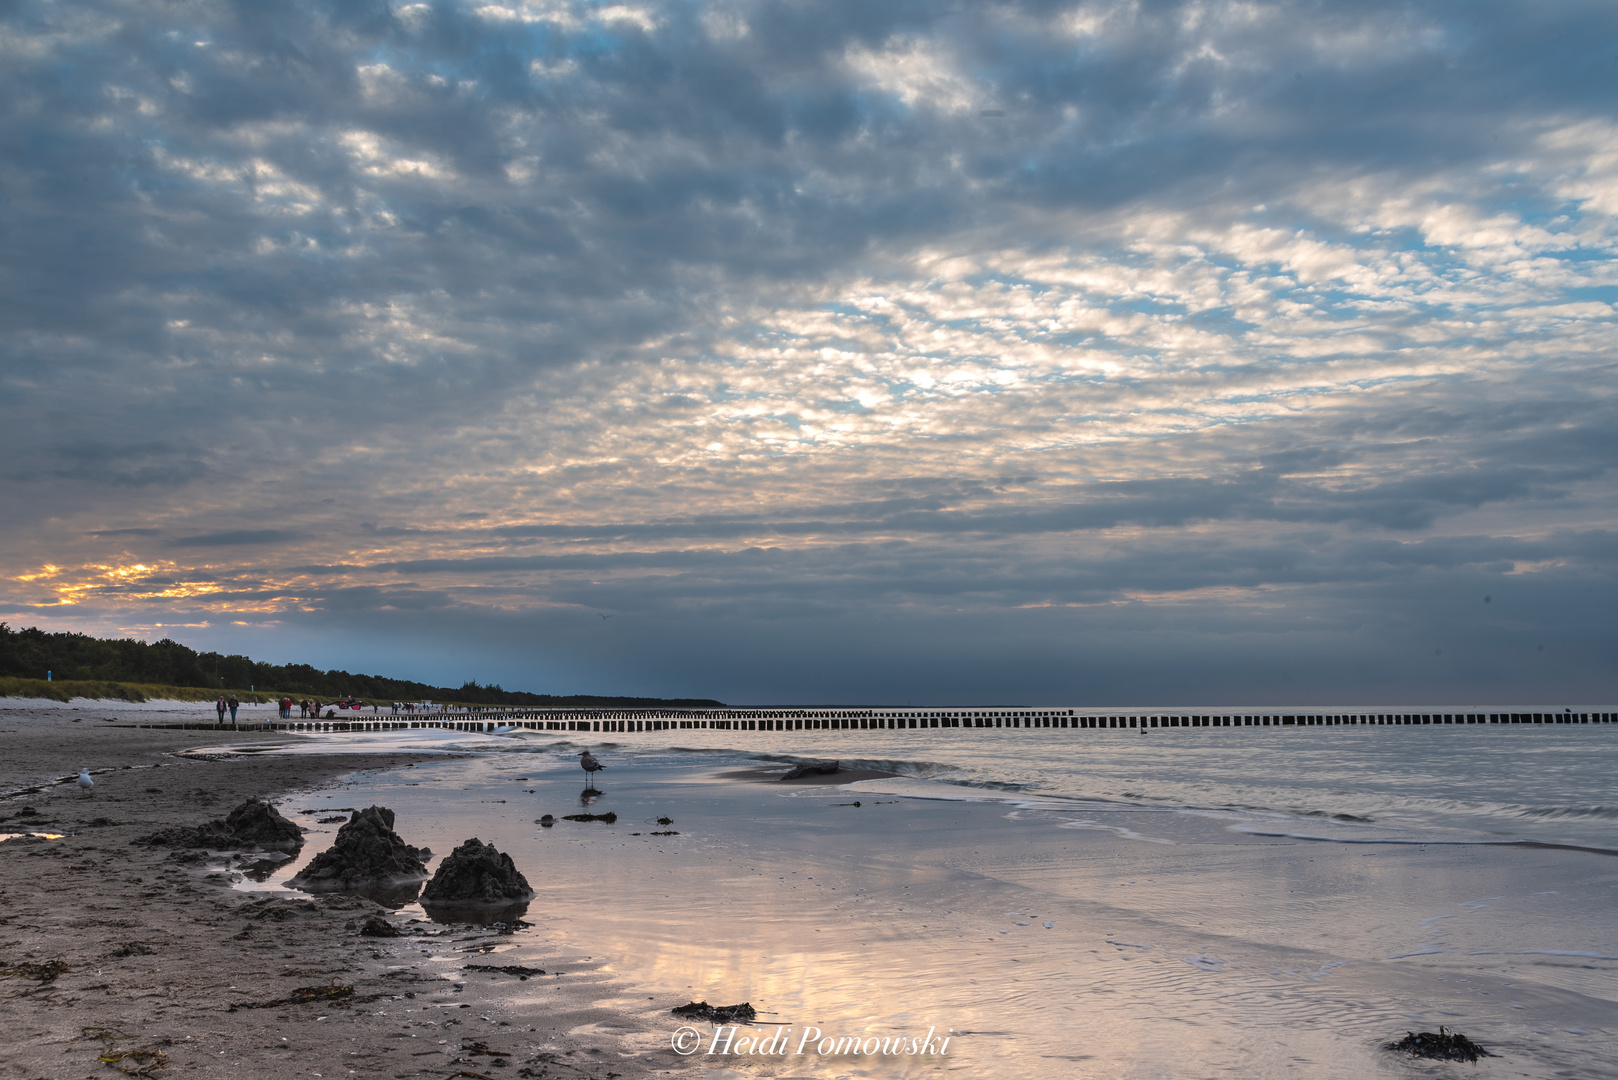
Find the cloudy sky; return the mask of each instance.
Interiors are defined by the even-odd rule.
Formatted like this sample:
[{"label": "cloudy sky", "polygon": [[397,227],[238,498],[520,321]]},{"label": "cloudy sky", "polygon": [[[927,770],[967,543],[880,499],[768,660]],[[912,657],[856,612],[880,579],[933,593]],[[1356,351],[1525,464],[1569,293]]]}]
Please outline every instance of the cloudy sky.
[{"label": "cloudy sky", "polygon": [[1618,698],[1618,9],[1609,3],[988,2],[809,0],[636,3],[7,0],[0,21],[0,619],[458,684],[468,678],[539,691],[714,696],[733,703],[1609,703]]}]

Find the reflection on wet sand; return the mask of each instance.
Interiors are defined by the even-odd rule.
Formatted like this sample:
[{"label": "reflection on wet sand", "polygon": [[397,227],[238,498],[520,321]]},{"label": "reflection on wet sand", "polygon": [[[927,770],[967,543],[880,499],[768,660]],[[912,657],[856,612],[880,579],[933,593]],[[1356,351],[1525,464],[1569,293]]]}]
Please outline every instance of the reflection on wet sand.
[{"label": "reflection on wet sand", "polygon": [[[641,1011],[665,1040],[673,1028],[667,1009],[691,1000],[753,1003],[760,1032],[878,1037],[935,1029],[953,1039],[945,1056],[786,1055],[761,1066],[769,1076],[898,1075],[934,1066],[1011,1079],[1050,1075],[1052,1060],[1099,1078],[1213,1073],[1361,1077],[1386,1071],[1384,1046],[1411,1025],[1446,1023],[1506,1051],[1524,1076],[1599,1075],[1584,1044],[1528,1047],[1535,1024],[1605,1031],[1611,971],[1552,976],[1504,955],[1532,924],[1548,943],[1582,917],[1537,894],[1564,882],[1572,895],[1591,895],[1567,852],[1518,852],[1504,862],[1497,848],[1431,851],[1275,840],[1230,831],[1224,819],[1115,806],[1104,830],[1092,826],[1100,811],[1063,804],[1047,812],[933,798],[872,798],[882,786],[798,788],[721,780],[694,768],[622,768],[609,804],[593,786],[578,794],[568,761],[543,771],[528,757],[518,771],[495,759],[459,760],[365,778],[366,797],[388,802],[411,838],[442,847],[474,833],[508,853],[535,887],[520,928],[497,945],[501,964],[521,966],[565,952],[598,972],[614,1004]],[[544,1007],[546,981],[512,986],[517,1000]],[[338,789],[309,801],[311,815],[356,796]],[[568,807],[615,812],[616,822],[572,820]],[[1509,921],[1462,902],[1511,895],[1491,902]],[[1466,948],[1430,944],[1434,924]],[[680,835],[654,835],[653,825],[677,817]],[[1439,924],[1422,922],[1452,909],[1465,917]]]}]

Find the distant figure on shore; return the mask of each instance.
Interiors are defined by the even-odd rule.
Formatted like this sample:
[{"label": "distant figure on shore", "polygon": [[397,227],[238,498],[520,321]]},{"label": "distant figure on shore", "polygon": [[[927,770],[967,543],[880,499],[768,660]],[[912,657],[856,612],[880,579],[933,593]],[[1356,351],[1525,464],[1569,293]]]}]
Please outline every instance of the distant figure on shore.
[{"label": "distant figure on shore", "polygon": [[87,767],[81,766],[77,780],[77,784],[84,795],[93,795],[94,782],[90,775]]},{"label": "distant figure on shore", "polygon": [[237,713],[240,702],[233,693],[228,699],[227,703],[231,717],[233,728],[237,723]]},{"label": "distant figure on shore", "polygon": [[216,708],[217,722],[220,726],[223,724],[224,717],[227,707],[225,698],[222,696],[217,699],[215,704]]},{"label": "distant figure on shore", "polygon": [[593,774],[606,766],[597,760],[589,750],[583,750],[580,756],[581,766],[587,774],[587,782],[593,783]]}]

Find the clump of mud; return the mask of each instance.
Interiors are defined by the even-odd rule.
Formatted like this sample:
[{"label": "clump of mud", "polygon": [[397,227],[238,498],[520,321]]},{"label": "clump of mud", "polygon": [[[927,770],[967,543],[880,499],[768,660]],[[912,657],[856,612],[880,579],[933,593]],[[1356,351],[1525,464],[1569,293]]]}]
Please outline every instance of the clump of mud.
[{"label": "clump of mud", "polygon": [[255,798],[249,798],[226,816],[197,827],[176,827],[158,831],[135,842],[178,849],[243,850],[259,849],[290,852],[298,850],[304,842],[301,828],[282,816],[271,804]]},{"label": "clump of mud", "polygon": [[308,891],[365,891],[419,880],[428,876],[423,860],[430,852],[407,845],[394,830],[395,814],[388,808],[373,806],[354,813],[339,831],[334,845],[317,855],[288,885]]},{"label": "clump of mud", "polygon": [[443,862],[421,894],[423,907],[460,908],[496,906],[503,907],[530,900],[535,894],[526,879],[516,868],[510,856],[500,852],[491,844],[484,844],[475,837],[456,847]]}]

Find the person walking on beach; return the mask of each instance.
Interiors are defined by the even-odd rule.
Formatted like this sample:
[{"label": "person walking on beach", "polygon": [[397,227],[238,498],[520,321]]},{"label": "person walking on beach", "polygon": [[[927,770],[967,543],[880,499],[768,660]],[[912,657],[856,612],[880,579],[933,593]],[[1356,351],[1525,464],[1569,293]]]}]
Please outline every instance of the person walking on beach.
[{"label": "person walking on beach", "polygon": [[218,725],[222,726],[225,712],[227,708],[225,700],[221,695],[216,701],[215,705]]},{"label": "person walking on beach", "polygon": [[236,696],[232,693],[227,702],[231,717],[233,728],[237,726],[237,712],[240,704]]}]

